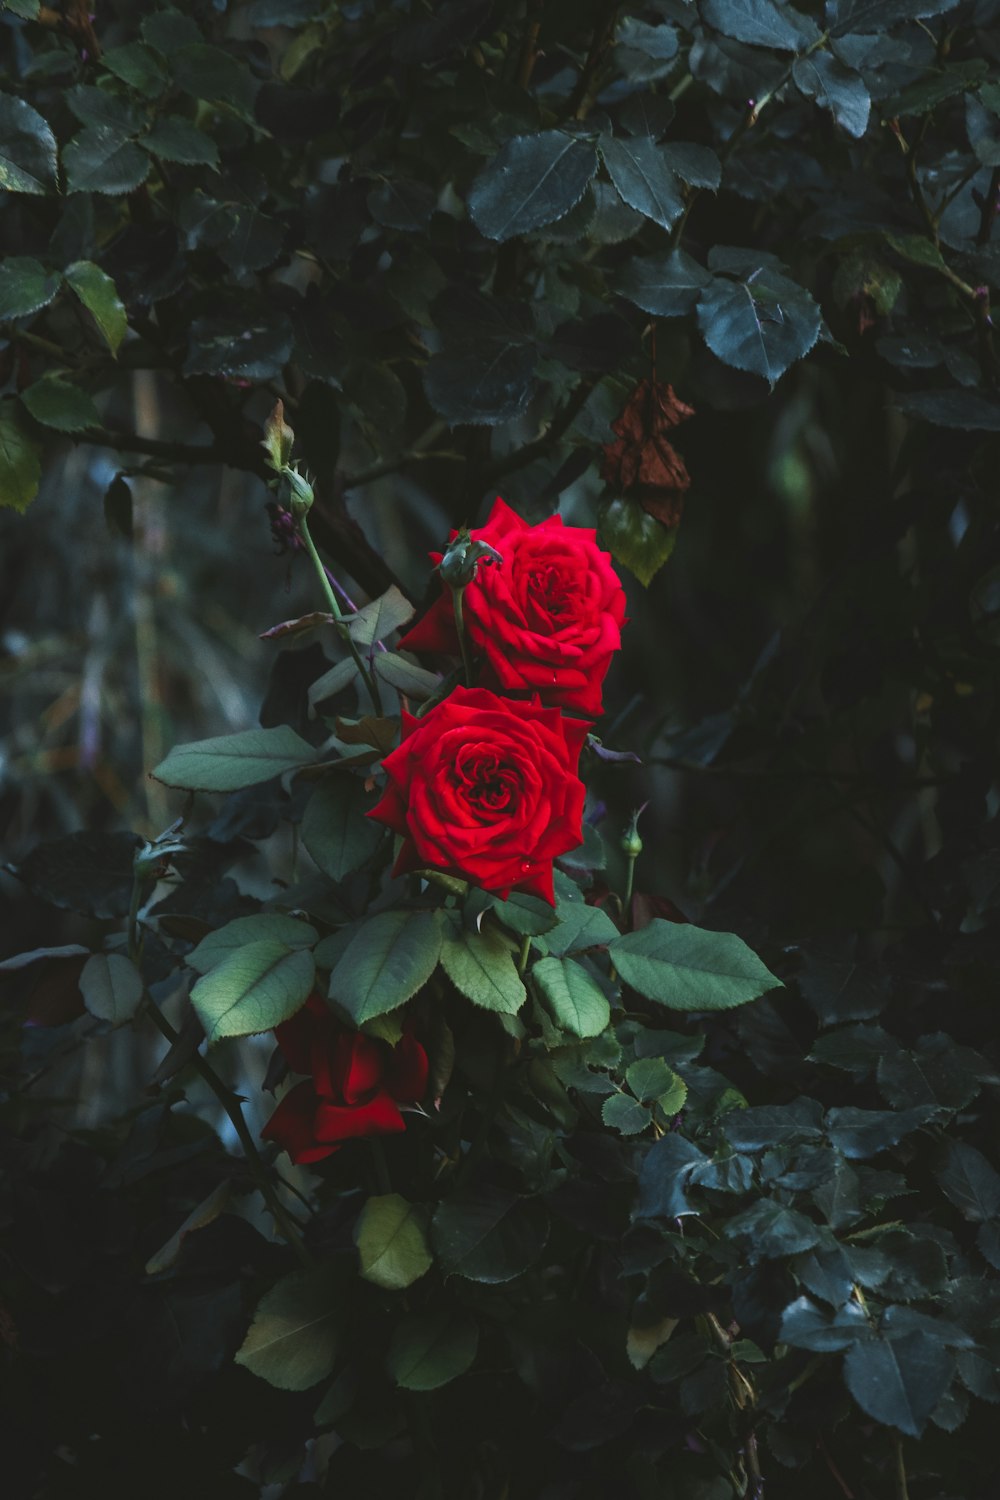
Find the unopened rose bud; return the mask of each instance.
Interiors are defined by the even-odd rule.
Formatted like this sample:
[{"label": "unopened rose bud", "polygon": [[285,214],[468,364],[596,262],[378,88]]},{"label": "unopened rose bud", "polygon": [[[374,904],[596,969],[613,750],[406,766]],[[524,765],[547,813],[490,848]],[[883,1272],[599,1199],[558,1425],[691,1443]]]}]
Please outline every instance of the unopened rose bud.
[{"label": "unopened rose bud", "polygon": [[631,860],[635,860],[643,851],[643,842],[638,832],[638,821],[648,804],[643,804],[643,806],[633,812],[631,821],[622,836],[620,847],[625,855]]},{"label": "unopened rose bud", "polygon": [[502,563],[502,556],[494,547],[480,540],[472,540],[468,531],[461,531],[447,548],[438,567],[442,580],[452,589],[464,588],[475,579],[480,561]]},{"label": "unopened rose bud", "polygon": [[287,497],[287,503],[293,517],[297,518],[307,513],[314,503],[314,493],[311,483],[294,468],[285,468],[280,475],[279,492],[284,491],[284,497]]}]

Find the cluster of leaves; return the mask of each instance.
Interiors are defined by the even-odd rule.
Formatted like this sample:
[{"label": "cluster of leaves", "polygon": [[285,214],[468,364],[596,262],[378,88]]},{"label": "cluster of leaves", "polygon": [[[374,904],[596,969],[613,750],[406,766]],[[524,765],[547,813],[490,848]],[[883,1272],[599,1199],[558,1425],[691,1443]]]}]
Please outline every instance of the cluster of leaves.
[{"label": "cluster of leaves", "polygon": [[[178,388],[216,439],[198,455],[176,444],[174,456],[260,469],[246,420],[262,387],[279,384],[292,404],[330,524],[359,577],[385,585],[384,570],[345,523],[342,491],[387,466],[419,469],[461,522],[472,499],[504,477],[518,500],[547,503],[585,472],[594,477],[595,448],[630,385],[650,371],[640,340],[649,317],[667,321],[669,370],[702,409],[758,398],[801,358],[876,360],[902,412],[936,423],[989,432],[1000,427],[990,309],[1000,150],[991,7],[940,0],[856,0],[825,20],[775,0],[708,0],[696,9],[664,0],[627,15],[599,0],[505,11],[471,0],[403,18],[384,4],[338,7],[276,2],[202,14],[199,8],[123,11],[94,45],[29,2],[4,12],[11,56],[0,102],[0,143],[10,255],[0,273],[0,320],[7,330],[7,397],[0,406],[0,493],[21,508],[35,495],[46,428],[106,444],[131,460],[172,458],[106,418],[132,368],[153,368]],[[670,531],[634,502],[606,493],[600,508],[610,549],[646,574],[670,553]],[[454,445],[438,456],[431,446],[443,423],[455,431]],[[339,467],[342,447],[362,473]]]}]

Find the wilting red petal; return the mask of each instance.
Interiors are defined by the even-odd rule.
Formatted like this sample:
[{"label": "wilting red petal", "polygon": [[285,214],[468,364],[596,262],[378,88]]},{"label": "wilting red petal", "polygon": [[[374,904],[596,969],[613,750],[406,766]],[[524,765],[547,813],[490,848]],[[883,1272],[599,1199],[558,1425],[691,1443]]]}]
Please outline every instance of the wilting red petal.
[{"label": "wilting red petal", "polygon": [[426,1091],[429,1067],[427,1055],[422,1045],[411,1034],[405,1034],[393,1050],[392,1056],[386,1075],[386,1086],[394,1099],[400,1102],[413,1103],[420,1101]]},{"label": "wilting red petal", "polygon": [[405,1130],[405,1123],[397,1105],[388,1092],[381,1091],[366,1104],[351,1106],[341,1106],[320,1102],[316,1111],[314,1124],[315,1138],[321,1143],[336,1143],[353,1138],[401,1132]]},{"label": "wilting red petal", "polygon": [[284,1097],[261,1131],[261,1139],[273,1140],[287,1152],[294,1164],[306,1164],[324,1158],[337,1149],[336,1145],[318,1142],[314,1132],[314,1119],[318,1102],[317,1097],[310,1083],[304,1082],[293,1087]]}]

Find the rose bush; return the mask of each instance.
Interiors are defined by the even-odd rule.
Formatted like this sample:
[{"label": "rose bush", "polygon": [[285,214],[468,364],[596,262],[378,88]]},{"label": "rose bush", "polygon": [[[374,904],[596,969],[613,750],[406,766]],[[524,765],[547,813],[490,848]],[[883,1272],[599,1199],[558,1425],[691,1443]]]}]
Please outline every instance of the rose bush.
[{"label": "rose bush", "polygon": [[[625,616],[625,596],[609,555],[598,547],[594,528],[566,527],[558,514],[532,527],[498,497],[485,525],[470,532],[473,541],[482,541],[500,552],[503,562],[480,568],[463,595],[465,625],[473,648],[482,657],[481,684],[505,693],[526,696],[536,692],[544,704],[596,717],[602,712],[602,684],[614,652],[620,648],[620,635]],[[446,590],[424,617],[400,642],[411,651],[459,653],[451,593]],[[441,554],[431,554],[437,564]]]},{"label": "rose bush", "polygon": [[261,1132],[263,1138],[276,1141],[296,1164],[314,1163],[334,1153],[349,1139],[402,1132],[406,1127],[399,1105],[418,1103],[427,1088],[428,1060],[424,1047],[407,1031],[395,1046],[341,1025],[318,994],[311,995],[304,1008],[274,1031],[287,1064],[296,1073],[310,1075],[309,1080],[294,1085],[285,1095]]},{"label": "rose bush", "polygon": [[458,687],[420,720],[403,713],[403,743],[382,762],[389,781],[384,796],[367,815],[383,822],[404,838],[393,873],[431,868],[463,878],[504,897],[513,889],[535,894],[554,904],[553,859],[581,845],[585,789],[577,773],[578,757],[589,727],[584,721],[568,719],[535,699],[528,703],[505,700],[487,689]]}]

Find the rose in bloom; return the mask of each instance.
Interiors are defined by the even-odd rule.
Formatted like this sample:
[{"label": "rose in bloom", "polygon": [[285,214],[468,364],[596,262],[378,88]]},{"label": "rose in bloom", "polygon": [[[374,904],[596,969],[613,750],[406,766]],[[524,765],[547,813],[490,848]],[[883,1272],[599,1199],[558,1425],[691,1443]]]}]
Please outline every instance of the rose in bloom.
[{"label": "rose in bloom", "polygon": [[[463,616],[473,650],[483,658],[482,684],[505,693],[526,696],[537,693],[542,703],[597,717],[602,711],[601,685],[614,652],[620,648],[620,633],[625,617],[625,596],[608,554],[597,547],[594,529],[566,527],[558,514],[532,527],[498,497],[485,526],[471,531],[471,540],[484,542],[501,553],[502,563],[482,563],[463,595]],[[459,649],[451,595],[448,589],[400,643],[407,650],[457,654]]]},{"label": "rose in bloom", "polygon": [[290,1089],[264,1127],[261,1136],[276,1141],[296,1164],[313,1163],[335,1152],[347,1139],[402,1132],[406,1127],[399,1105],[419,1102],[427,1087],[428,1061],[425,1049],[407,1032],[396,1046],[349,1029],[338,1022],[320,996],[314,994],[297,1014],[274,1030],[278,1044],[293,1072],[310,1076]]},{"label": "rose in bloom", "polygon": [[585,721],[564,718],[556,708],[501,698],[485,688],[458,688],[420,719],[403,714],[403,743],[382,762],[389,782],[381,801],[368,813],[404,837],[394,874],[428,867],[457,876],[504,897],[513,889],[533,893],[554,904],[553,859],[579,846],[583,839],[582,818],[585,790],[577,774],[578,756],[589,727]]}]

